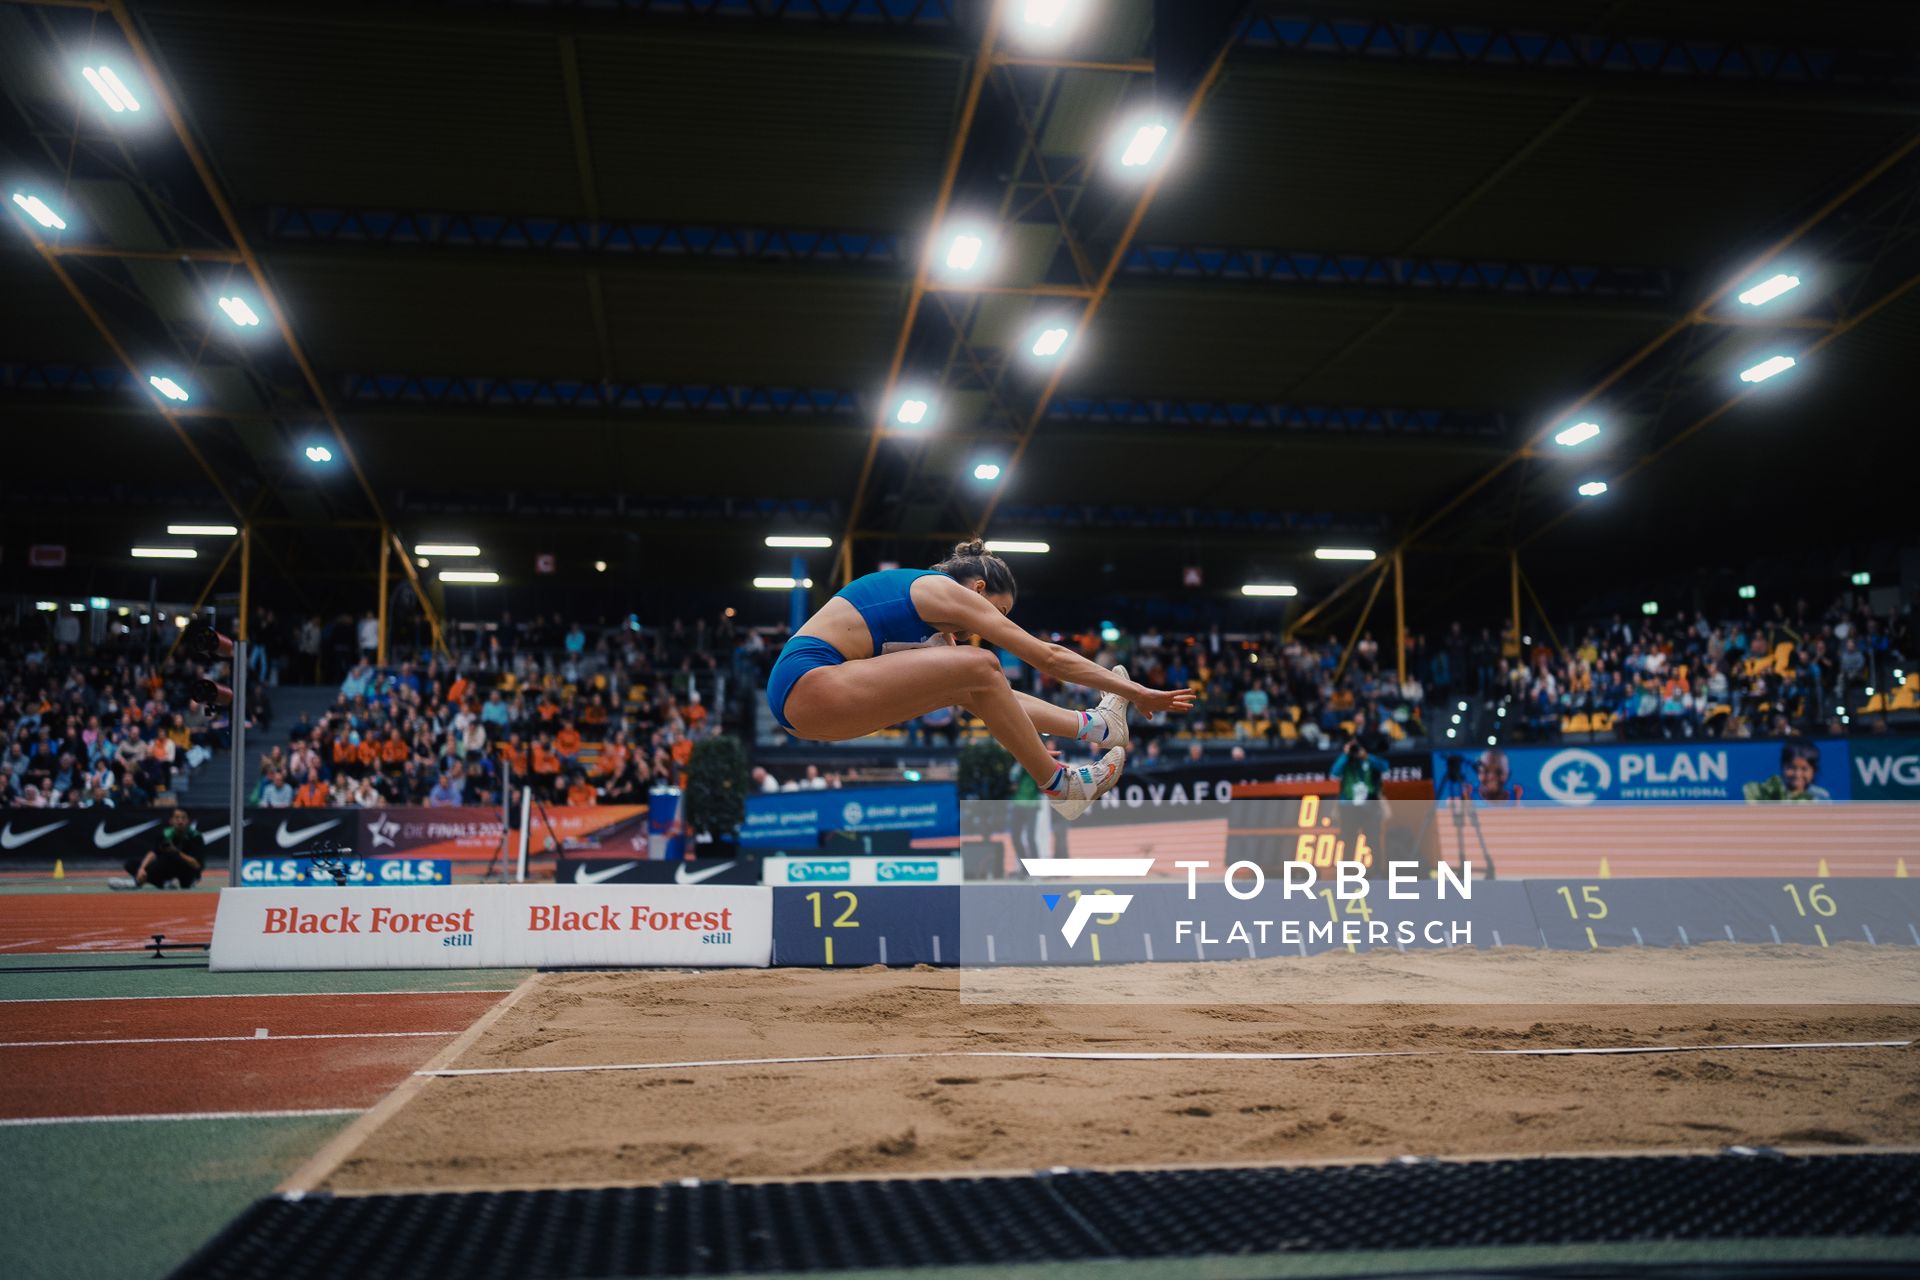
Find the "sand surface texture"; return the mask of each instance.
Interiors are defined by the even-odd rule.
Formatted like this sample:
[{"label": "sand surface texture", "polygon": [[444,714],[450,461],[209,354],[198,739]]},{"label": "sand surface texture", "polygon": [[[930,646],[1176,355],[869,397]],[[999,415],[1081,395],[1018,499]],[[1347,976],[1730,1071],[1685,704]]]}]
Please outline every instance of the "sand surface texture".
[{"label": "sand surface texture", "polygon": [[[547,974],[450,1067],[509,1072],[435,1078],[334,1168],[325,1185],[344,1191],[648,1182],[677,1177],[748,1178],[1390,1158],[1398,1154],[1478,1155],[1717,1148],[1736,1143],[1806,1148],[1920,1145],[1920,1008],[1910,1004],[1920,950],[1857,947],[1808,952],[1741,949],[1342,955],[1285,963],[1285,982],[1250,965],[1143,965],[1104,973],[1187,1003],[1034,1004],[1033,986],[1058,980],[1060,971],[1026,972],[1021,1003],[985,1004],[954,970],[790,970]],[[1749,971],[1762,963],[1779,1004],[1659,1001],[1709,987],[1714,969]],[[1896,1041],[1901,1047],[1737,1049],[1627,1055],[1520,1056],[1479,1050],[1731,1045]],[[1297,1060],[998,1057],[1039,1052],[1102,1054],[1358,1053],[1378,1056]],[[1458,983],[1534,993],[1532,1002],[1464,1003],[1419,998],[1445,981],[1449,959]],[[869,1060],[582,1071],[521,1070],[868,1054]],[[1246,1003],[1242,981],[1313,991],[1317,1002]]]}]

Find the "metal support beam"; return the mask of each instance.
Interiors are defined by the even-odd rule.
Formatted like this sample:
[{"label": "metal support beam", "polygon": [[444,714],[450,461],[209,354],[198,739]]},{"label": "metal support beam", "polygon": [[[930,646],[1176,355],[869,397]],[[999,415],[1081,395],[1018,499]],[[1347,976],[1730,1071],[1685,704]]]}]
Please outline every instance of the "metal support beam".
[{"label": "metal support beam", "polygon": [[194,248],[180,248],[160,250],[145,250],[125,249],[107,245],[49,245],[50,252],[57,257],[115,259],[125,261],[184,262],[199,262],[237,264],[243,261],[237,252],[229,250]]},{"label": "metal support beam", "polygon": [[[169,82],[123,0],[106,0],[107,10],[112,14],[147,82],[150,94],[167,119],[221,220],[276,327],[375,516],[385,522],[385,511],[342,427],[330,399],[288,319],[222,188],[168,86]],[[439,627],[432,603],[419,586],[406,550],[396,542],[396,547],[438,639]]]},{"label": "metal support beam", "polygon": [[388,662],[389,626],[389,580],[392,539],[391,530],[384,527],[380,530],[379,547],[378,582],[379,586],[377,615],[378,619],[377,665],[384,668]]},{"label": "metal support beam", "polygon": [[1517,548],[1509,548],[1511,641],[1503,641],[1502,647],[1503,655],[1518,660],[1523,652],[1521,607],[1520,603],[1521,579]]},{"label": "metal support beam", "polygon": [[[1761,390],[1763,384],[1751,384],[1736,393],[1610,478],[1609,486],[1615,486],[1654,463],[1681,444],[1720,419],[1747,399]],[[1920,273],[1909,277],[1868,306],[1842,319],[1832,329],[1802,351],[1798,358],[1803,360],[1817,353],[1920,285]],[[1578,510],[1578,506],[1569,506],[1520,540],[1520,546],[1529,543],[1556,527]]]},{"label": "metal support beam", "polygon": [[[1073,340],[1080,344],[1097,316],[1171,167],[1163,162],[1145,182],[1103,270],[1083,308]],[[975,523],[976,536],[984,536],[1012,478],[1018,468],[1065,375],[1068,361],[1056,361],[1040,392],[1023,431]],[[1236,46],[1234,38],[1223,42],[1183,105],[1169,145],[1189,133],[1205,101],[1217,83],[1229,52]]]},{"label": "metal support beam", "polygon": [[1397,550],[1391,558],[1394,586],[1396,637],[1396,660],[1398,681],[1403,687],[1407,680],[1406,628],[1405,611],[1403,554]]},{"label": "metal support beam", "polygon": [[1545,608],[1531,582],[1530,577],[1520,570],[1520,582],[1537,613],[1550,642],[1564,664],[1570,661],[1568,653],[1552,625]]},{"label": "metal support beam", "polygon": [[[1920,148],[1920,133],[1915,134],[1854,180],[1705,297],[1688,314],[1679,318],[1609,373],[1601,381],[1528,436],[1518,447],[1405,533],[1394,550],[1404,550],[1471,499],[1512,466],[1531,456],[1559,428],[1674,338],[1706,320],[1710,310],[1879,177]],[[1655,452],[1656,457],[1739,402],[1744,392]],[[1329,603],[1361,579],[1364,569],[1340,583],[1324,603]],[[1836,325],[1808,350],[1817,350],[1847,331]],[[1566,516],[1566,512],[1533,533],[1525,542],[1544,532]],[[1630,474],[1652,458],[1646,458],[1622,475]],[[1318,611],[1317,607],[1302,618],[1301,623]]]},{"label": "metal support beam", "polygon": [[[852,537],[865,510],[866,495],[915,322],[927,288],[933,252],[930,244],[920,255],[885,382],[849,508],[848,519],[840,542],[836,578],[840,584],[852,580]],[[931,225],[936,228],[944,224],[957,180],[959,167],[985,85],[992,68],[994,47],[1008,0],[993,0],[973,62],[955,133],[951,141],[935,203]]]},{"label": "metal support beam", "polygon": [[1361,611],[1342,654],[1333,679],[1336,685],[1344,675],[1357,642],[1364,628],[1382,588],[1387,580],[1390,562],[1384,562],[1371,567],[1369,571],[1375,574],[1374,584]]}]

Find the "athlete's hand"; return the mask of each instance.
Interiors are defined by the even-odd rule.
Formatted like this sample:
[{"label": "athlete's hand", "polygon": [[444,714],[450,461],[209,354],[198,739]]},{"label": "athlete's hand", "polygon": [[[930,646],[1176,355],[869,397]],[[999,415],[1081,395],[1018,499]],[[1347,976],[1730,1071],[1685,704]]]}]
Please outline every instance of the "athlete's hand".
[{"label": "athlete's hand", "polygon": [[1183,713],[1191,709],[1195,699],[1194,691],[1186,687],[1173,690],[1156,690],[1137,685],[1129,700],[1133,706],[1150,719],[1156,712]]}]

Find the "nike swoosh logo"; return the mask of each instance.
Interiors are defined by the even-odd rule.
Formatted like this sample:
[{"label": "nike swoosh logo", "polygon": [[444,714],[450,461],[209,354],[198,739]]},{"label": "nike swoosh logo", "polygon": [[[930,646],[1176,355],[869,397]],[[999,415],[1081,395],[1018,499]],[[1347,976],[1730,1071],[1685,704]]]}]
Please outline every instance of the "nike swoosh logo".
[{"label": "nike swoosh logo", "polygon": [[337,826],[342,820],[337,819],[301,828],[290,828],[285,821],[281,822],[276,833],[276,845],[284,849],[293,847],[312,837]]},{"label": "nike swoosh logo", "polygon": [[10,822],[0,829],[0,849],[11,850],[22,846],[44,835],[67,825],[67,821],[60,821],[29,830],[16,833],[12,830]]},{"label": "nike swoosh logo", "polygon": [[675,882],[682,885],[697,884],[720,875],[732,869],[735,864],[732,860],[715,866],[696,871],[690,871],[686,864],[679,865],[675,873]]},{"label": "nike swoosh logo", "polygon": [[150,829],[161,825],[161,820],[154,820],[117,832],[108,832],[103,825],[96,828],[93,835],[93,842],[98,849],[110,849]]},{"label": "nike swoosh logo", "polygon": [[595,884],[610,880],[639,865],[638,861],[629,861],[601,871],[588,871],[584,864],[577,865],[574,878],[575,884]]}]

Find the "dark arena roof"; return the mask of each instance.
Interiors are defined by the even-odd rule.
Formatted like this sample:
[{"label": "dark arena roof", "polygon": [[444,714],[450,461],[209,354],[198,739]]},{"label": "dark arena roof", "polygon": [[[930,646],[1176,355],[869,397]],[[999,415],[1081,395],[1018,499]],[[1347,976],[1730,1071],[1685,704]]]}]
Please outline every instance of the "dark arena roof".
[{"label": "dark arena roof", "polygon": [[[507,587],[750,594],[751,577],[789,571],[767,534],[832,536],[809,565],[822,584],[885,561],[922,564],[973,531],[1052,544],[1017,568],[1056,599],[1159,595],[1232,611],[1243,581],[1297,583],[1296,618],[1330,596],[1353,566],[1315,561],[1320,545],[1405,549],[1410,610],[1477,595],[1497,614],[1513,547],[1544,594],[1567,607],[1647,579],[1811,554],[1821,578],[1912,530],[1911,434],[1920,332],[1920,7],[1884,2],[1353,0],[1348,3],[1112,0],[1058,47],[1033,46],[977,0],[600,0],[222,4],[205,0],[0,4],[1,177],[66,222],[49,229],[13,201],[0,257],[5,589],[33,591],[27,545],[57,543],[95,589],[145,592],[152,566],[126,554],[179,520],[253,521],[259,592],[292,588],[317,605],[368,596],[383,523],[405,542],[474,541]],[[76,68],[110,62],[141,109],[111,113]],[[1119,163],[1137,125],[1171,129],[1153,164]],[[1781,272],[1801,287],[1760,307],[1734,295]],[[160,565],[169,592],[190,596],[208,567]],[[972,270],[946,267],[956,231],[981,237]],[[1738,374],[1777,354],[1798,362],[1775,382]],[[1069,332],[1052,361],[1029,354],[1047,327]],[[238,296],[262,321],[239,327],[215,303]],[[1564,448],[1552,436],[1590,419],[1599,438]],[[903,396],[927,401],[919,424],[896,419]],[[160,397],[152,376],[175,378],[187,402]]]}]

